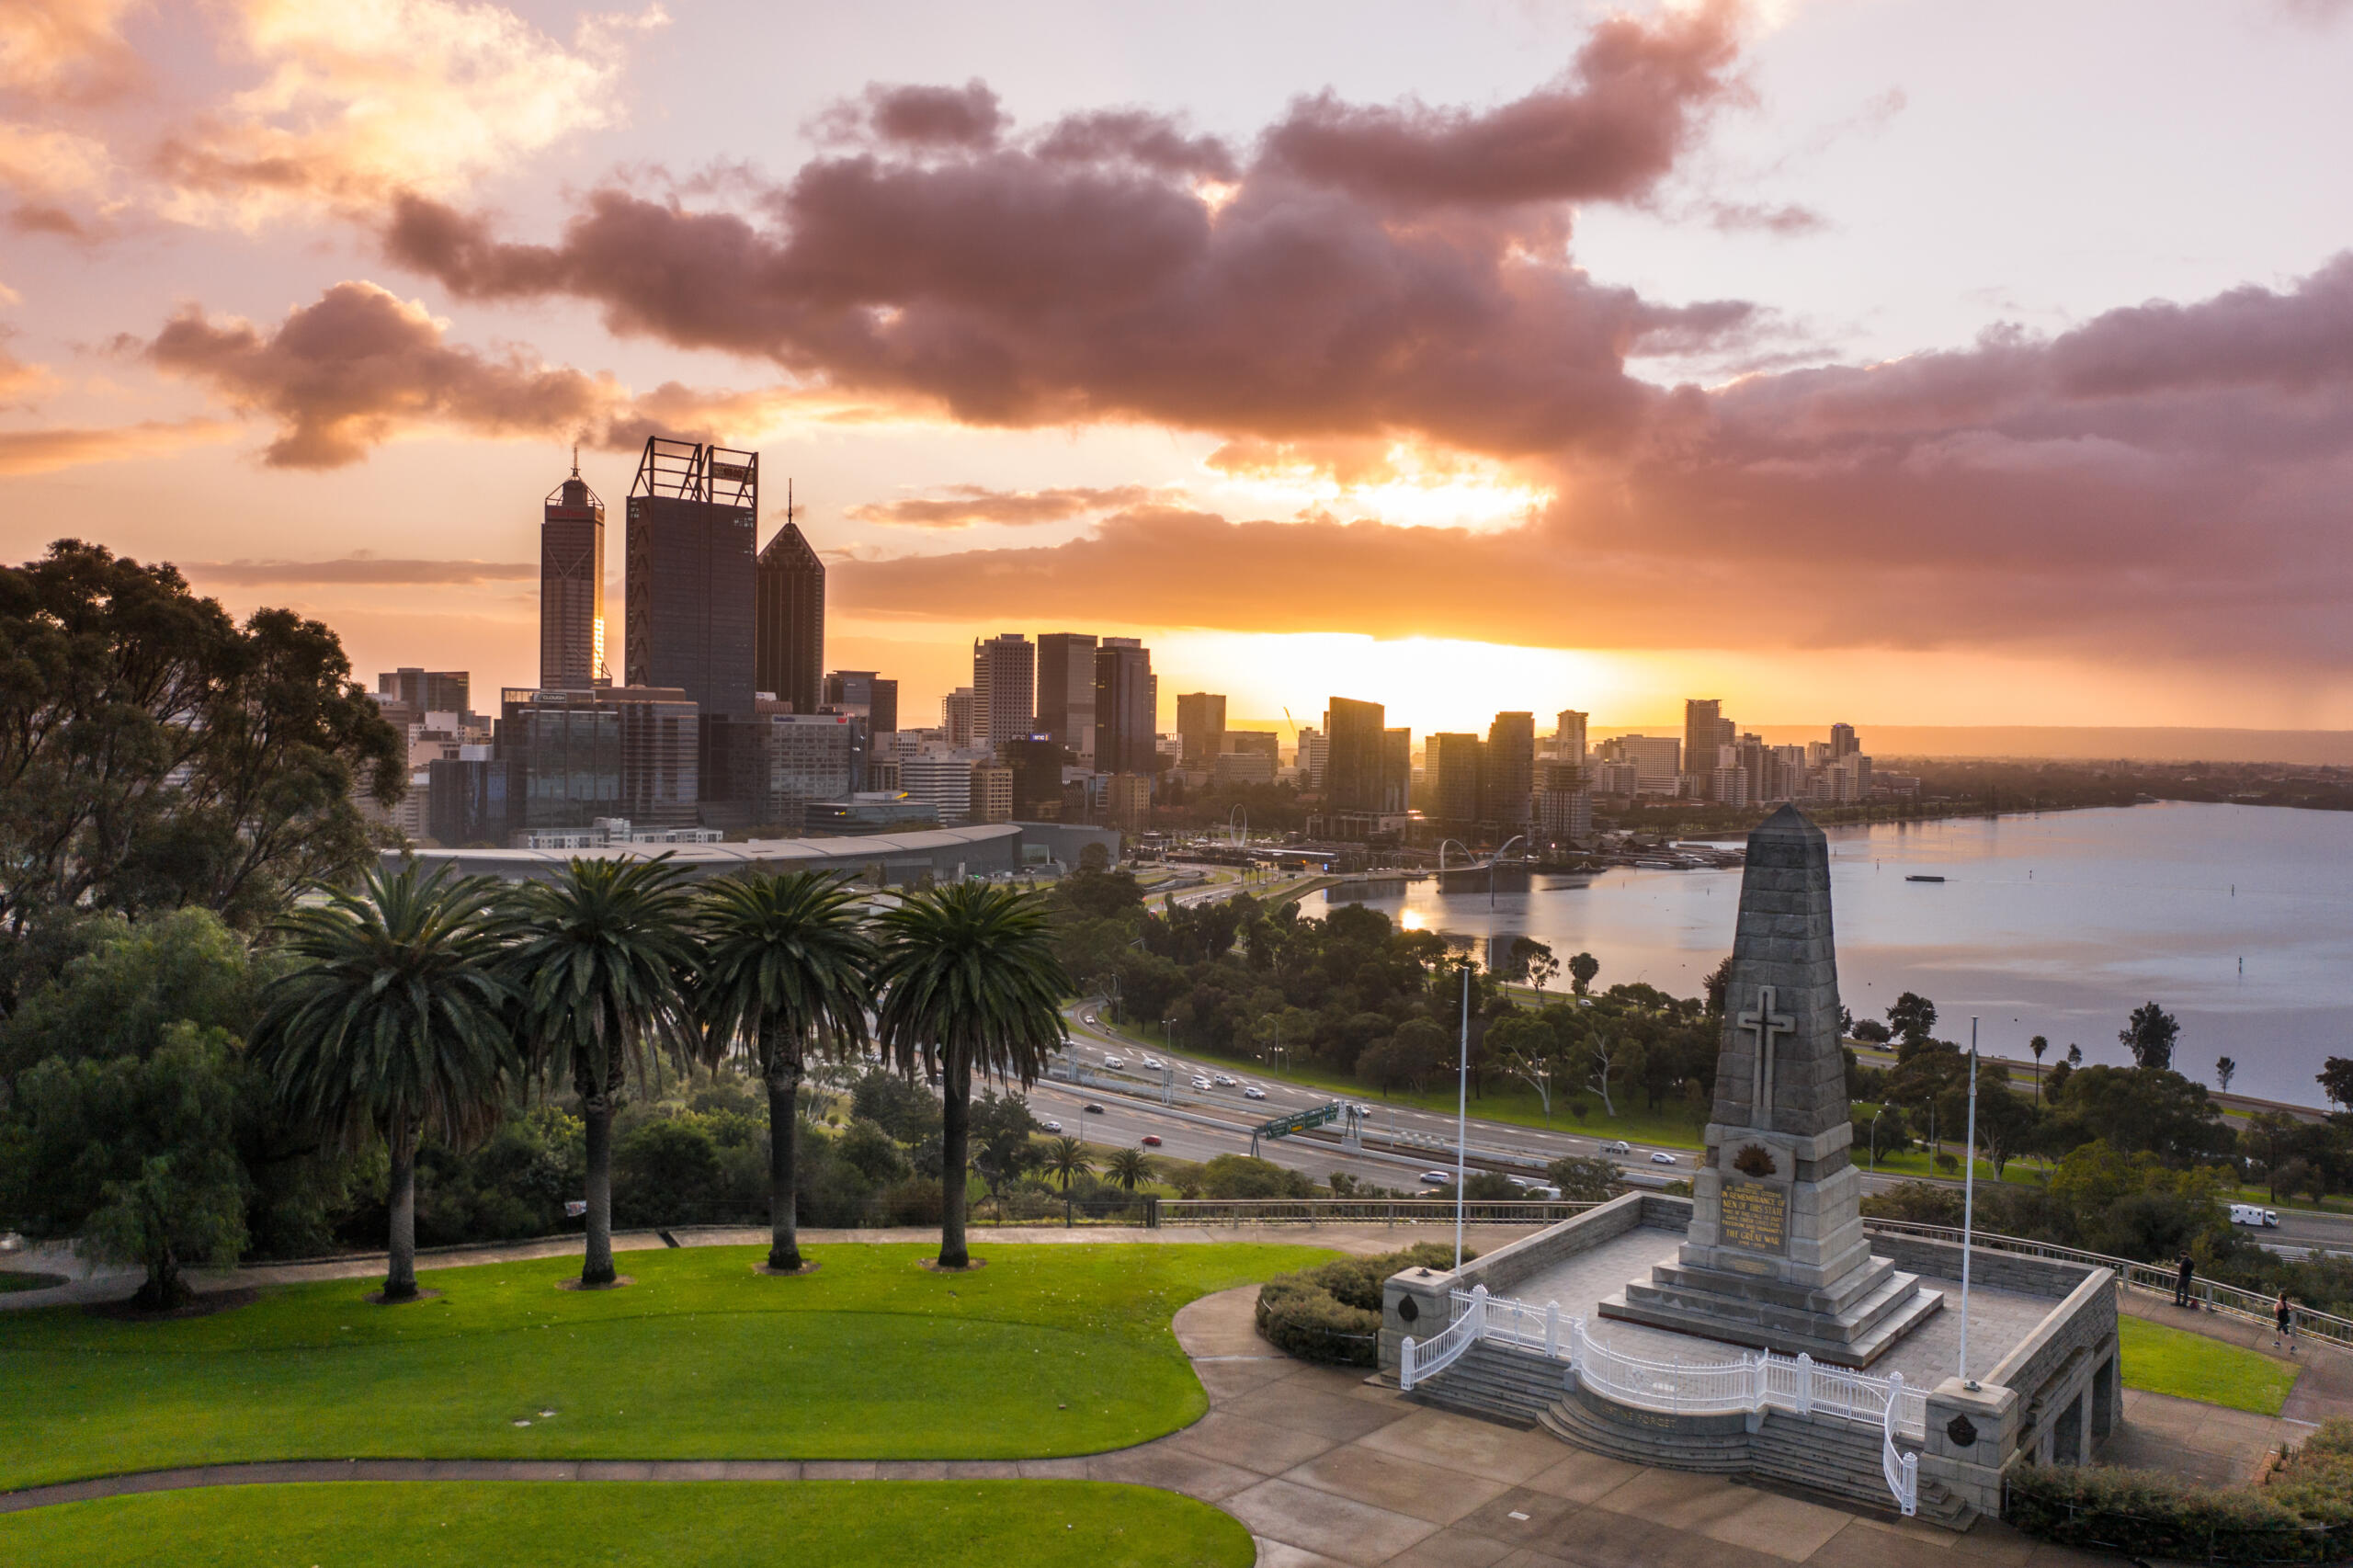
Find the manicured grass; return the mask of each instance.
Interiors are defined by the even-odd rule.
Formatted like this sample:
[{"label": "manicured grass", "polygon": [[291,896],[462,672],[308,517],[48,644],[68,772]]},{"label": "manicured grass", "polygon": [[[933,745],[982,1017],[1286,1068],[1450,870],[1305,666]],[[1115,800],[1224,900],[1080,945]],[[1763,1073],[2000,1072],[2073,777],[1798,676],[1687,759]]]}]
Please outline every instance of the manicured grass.
[{"label": "manicured grass", "polygon": [[964,1482],[335,1483],[236,1487],[83,1502],[0,1517],[0,1559],[19,1568],[248,1568],[256,1564],[318,1564],[349,1568],[698,1568],[782,1561],[842,1568],[926,1562],[1053,1568],[1249,1568],[1254,1544],[1243,1525],[1203,1503],[1149,1488],[1072,1481]]},{"label": "manicured grass", "polygon": [[20,1270],[0,1270],[0,1294],[46,1289],[69,1282],[64,1276]]},{"label": "manicured grass", "polygon": [[0,1488],[181,1463],[314,1457],[975,1459],[1075,1455],[1125,1446],[1182,1427],[1206,1411],[1206,1398],[1168,1324],[1186,1301],[1334,1256],[1323,1248],[1254,1244],[994,1244],[983,1233],[973,1243],[983,1269],[944,1277],[919,1268],[931,1245],[838,1245],[812,1249],[819,1272],[789,1279],[755,1274],[759,1248],[694,1248],[622,1254],[620,1267],[638,1283],[612,1292],[560,1291],[578,1263],[565,1257],[425,1271],[419,1282],[442,1299],[389,1309],[366,1304],[369,1279],[277,1289],[256,1303],[209,1317],[146,1324],[96,1319],[66,1307],[0,1317]]},{"label": "manicured grass", "polygon": [[2120,1318],[2122,1376],[2126,1386],[2268,1415],[2279,1415],[2302,1369],[2296,1365],[2186,1330],[2128,1315]]}]

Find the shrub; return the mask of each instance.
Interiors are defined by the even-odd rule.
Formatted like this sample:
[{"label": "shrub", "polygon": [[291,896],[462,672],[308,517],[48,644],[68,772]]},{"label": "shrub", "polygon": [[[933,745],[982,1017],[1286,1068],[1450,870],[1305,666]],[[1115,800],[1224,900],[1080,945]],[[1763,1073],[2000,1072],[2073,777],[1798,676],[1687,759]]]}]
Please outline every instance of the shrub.
[{"label": "shrub", "polygon": [[2004,1513],[2009,1523],[2063,1544],[2109,1550],[2137,1557],[2221,1562],[2335,1562],[2343,1555],[2346,1531],[2312,1523],[2294,1509],[2253,1490],[2204,1488],[2164,1471],[2100,1467],[2029,1466],[2015,1470],[2007,1482]]},{"label": "shrub", "polygon": [[[1332,1365],[1371,1367],[1376,1365],[1383,1282],[1393,1274],[1413,1267],[1452,1268],[1453,1250],[1442,1243],[1422,1243],[1398,1252],[1370,1257],[1349,1257],[1276,1278],[1262,1288],[1256,1312],[1258,1330],[1275,1347],[1303,1359]],[[1477,1255],[1466,1250],[1465,1262]]]}]

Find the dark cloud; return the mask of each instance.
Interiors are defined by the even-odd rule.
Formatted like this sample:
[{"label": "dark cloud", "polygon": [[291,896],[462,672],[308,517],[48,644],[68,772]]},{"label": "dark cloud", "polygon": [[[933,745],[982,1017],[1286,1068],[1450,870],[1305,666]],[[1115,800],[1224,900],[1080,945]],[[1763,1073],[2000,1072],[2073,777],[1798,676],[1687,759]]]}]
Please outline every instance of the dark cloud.
[{"label": "dark cloud", "polygon": [[1140,484],[1103,488],[1063,487],[1024,492],[1001,491],[971,484],[946,486],[942,494],[851,506],[845,515],[859,522],[942,529],[962,528],[983,524],[1021,526],[1063,521],[1142,503],[1153,496],[1151,488]]},{"label": "dark cloud", "polygon": [[540,569],[537,563],[384,559],[360,554],[342,559],[314,562],[258,560],[179,562],[181,568],[190,578],[237,585],[459,585],[483,583],[537,579]]},{"label": "dark cloud", "polygon": [[1621,442],[1643,425],[1658,394],[1625,374],[1624,357],[1648,335],[1741,331],[1750,308],[1734,302],[1667,310],[1588,278],[1567,256],[1565,201],[1642,198],[1663,176],[1700,117],[1729,92],[1736,11],[1721,2],[1687,14],[1603,23],[1563,82],[1483,115],[1407,108],[1353,109],[1324,97],[1296,104],[1245,166],[1220,142],[1140,110],[1075,115],[1017,144],[1002,134],[995,100],[975,85],[918,100],[881,88],[859,109],[868,146],[810,162],[750,212],[689,209],[608,187],[590,194],[553,244],[510,243],[484,218],[415,196],[397,201],[384,233],[390,256],[470,299],[573,296],[596,302],[615,332],[767,358],[806,381],[864,396],[929,400],[963,422],[1011,426],[1131,418],[1279,440],[1403,431],[1483,451],[1511,453]]}]

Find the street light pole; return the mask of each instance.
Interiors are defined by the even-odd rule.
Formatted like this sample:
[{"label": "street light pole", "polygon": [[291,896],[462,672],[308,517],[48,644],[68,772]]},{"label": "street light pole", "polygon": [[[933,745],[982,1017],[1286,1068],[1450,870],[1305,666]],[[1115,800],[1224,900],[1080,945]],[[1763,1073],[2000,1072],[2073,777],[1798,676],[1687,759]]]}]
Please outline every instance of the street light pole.
[{"label": "street light pole", "polygon": [[1970,1060],[1970,1087],[1965,1151],[1964,1214],[1961,1284],[1961,1317],[1959,1355],[1959,1374],[1966,1390],[1977,1392],[1980,1385],[1969,1376],[1967,1369],[1970,1290],[1973,1228],[1974,1128],[1977,1096],[1978,1057],[1978,1019],[1972,1016]]},{"label": "street light pole", "polygon": [[1458,1125],[1456,1186],[1457,1201],[1454,1268],[1459,1271],[1462,1264],[1467,1137],[1467,1066],[1468,1024],[1472,966],[1466,959],[1461,965],[1462,989],[1458,1087]]}]

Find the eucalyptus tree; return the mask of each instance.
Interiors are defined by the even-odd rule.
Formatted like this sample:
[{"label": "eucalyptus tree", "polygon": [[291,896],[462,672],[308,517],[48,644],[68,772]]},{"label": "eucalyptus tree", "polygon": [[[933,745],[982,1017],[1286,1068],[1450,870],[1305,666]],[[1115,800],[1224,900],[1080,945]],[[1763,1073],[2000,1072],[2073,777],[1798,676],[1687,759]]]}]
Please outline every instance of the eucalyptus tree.
[{"label": "eucalyptus tree", "polygon": [[695,906],[684,869],[664,857],[650,860],[575,858],[553,880],[527,886],[517,900],[525,930],[507,954],[507,972],[519,994],[523,1031],[531,1065],[547,1079],[568,1083],[580,1100],[585,1135],[585,1244],[581,1284],[609,1286],[616,1278],[610,1236],[613,1119],[621,1097],[631,1085],[649,1087],[665,1066],[682,1070],[704,1055],[705,1040],[688,996],[700,970]]},{"label": "eucalyptus tree", "polygon": [[381,1137],[389,1152],[389,1264],[381,1300],[389,1303],[415,1299],[415,1177],[417,1145],[427,1135],[460,1148],[494,1128],[522,1071],[511,1028],[515,991],[501,964],[513,927],[496,883],[489,878],[449,879],[447,867],[426,875],[414,860],[396,873],[369,869],[355,888],[333,890],[317,904],[294,909],[277,924],[294,965],[268,985],[252,1053],[288,1114],[349,1148]]},{"label": "eucalyptus tree", "polygon": [[803,1265],[797,1244],[796,1189],[797,1103],[801,1085],[813,1061],[842,1061],[862,1051],[868,1039],[867,1015],[872,1000],[868,976],[875,957],[856,892],[835,876],[808,871],[728,879],[708,889],[700,915],[706,954],[698,1003],[710,1051],[740,1054],[767,1088],[770,1138],[771,1270],[796,1271]]},{"label": "eucalyptus tree", "polygon": [[942,1222],[941,1267],[967,1267],[966,1213],[972,1086],[976,1072],[1031,1085],[1066,1035],[1059,1002],[1073,987],[1053,949],[1051,916],[1043,898],[1008,887],[966,882],[912,893],[878,917],[881,953],[877,971],[877,1036],[884,1051],[911,1077],[919,1070],[937,1077],[943,1088]]}]

